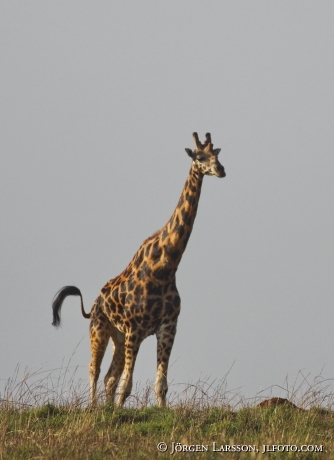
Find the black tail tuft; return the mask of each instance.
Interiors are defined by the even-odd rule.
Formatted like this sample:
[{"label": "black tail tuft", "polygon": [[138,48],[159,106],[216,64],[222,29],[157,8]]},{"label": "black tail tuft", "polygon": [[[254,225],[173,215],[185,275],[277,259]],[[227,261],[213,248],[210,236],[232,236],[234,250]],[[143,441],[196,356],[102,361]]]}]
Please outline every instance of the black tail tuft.
[{"label": "black tail tuft", "polygon": [[62,304],[65,298],[70,295],[80,296],[82,303],[82,297],[81,292],[77,287],[73,286],[65,286],[57,292],[54,299],[52,304],[53,314],[53,321],[52,325],[56,327],[59,327],[60,323],[60,312]]}]

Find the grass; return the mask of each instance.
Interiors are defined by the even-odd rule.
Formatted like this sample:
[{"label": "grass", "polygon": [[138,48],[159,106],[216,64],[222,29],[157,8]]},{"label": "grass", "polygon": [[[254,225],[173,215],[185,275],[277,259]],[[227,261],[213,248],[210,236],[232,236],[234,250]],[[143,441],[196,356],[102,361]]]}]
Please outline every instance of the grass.
[{"label": "grass", "polygon": [[[164,459],[178,457],[196,459],[217,459],[221,458],[238,459],[257,458],[334,459],[334,423],[333,396],[329,391],[328,383],[319,377],[308,383],[308,379],[301,375],[290,389],[287,383],[284,388],[285,394],[298,408],[285,405],[262,408],[257,405],[265,396],[247,402],[237,391],[231,392],[227,390],[226,381],[214,382],[207,380],[172,390],[167,408],[154,407],[154,395],[150,386],[130,397],[126,408],[117,408],[103,403],[102,394],[98,408],[91,409],[88,404],[87,389],[75,382],[74,375],[68,379],[69,369],[54,372],[38,371],[32,374],[26,372],[22,379],[18,377],[19,371],[7,382],[4,392],[0,394],[0,459],[30,460],[37,459],[101,460],[106,459]],[[160,453],[156,445],[161,442],[165,443],[166,451]],[[272,450],[277,446],[278,451],[262,453],[264,444]],[[234,446],[235,451],[223,452],[221,446]],[[294,452],[304,446],[307,452]],[[270,396],[280,388],[272,387]]]}]

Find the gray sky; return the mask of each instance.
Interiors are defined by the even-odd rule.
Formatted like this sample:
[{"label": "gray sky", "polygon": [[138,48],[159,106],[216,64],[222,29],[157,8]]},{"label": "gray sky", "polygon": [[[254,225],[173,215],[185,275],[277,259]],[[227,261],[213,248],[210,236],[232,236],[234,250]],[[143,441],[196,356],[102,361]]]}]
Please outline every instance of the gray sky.
[{"label": "gray sky", "polygon": [[[291,383],[299,372],[334,379],[333,338],[334,308],[333,258],[334,74],[334,3],[330,1],[131,1],[5,1],[0,2],[1,185],[1,322],[0,326],[1,380],[12,376],[17,364],[32,369],[53,369],[72,358],[71,365],[79,365],[78,376],[88,382],[87,367],[90,360],[88,321],[81,317],[78,298],[67,299],[62,311],[63,327],[57,331],[51,325],[51,301],[58,288],[72,283],[81,289],[87,311],[107,280],[122,272],[144,239],[164,225],[174,210],[191,164],[183,148],[193,147],[192,132],[197,130],[201,139],[209,130],[228,176],[224,179],[205,177],[195,226],[176,277],[182,301],[177,335],[170,362],[169,381],[176,383],[206,378],[221,379],[233,364],[228,380],[229,389],[238,388],[248,397],[273,384],[282,385],[287,374]],[[142,383],[155,378],[156,340],[152,335],[141,345],[133,379]],[[103,363],[103,376],[110,364],[110,348]]]}]

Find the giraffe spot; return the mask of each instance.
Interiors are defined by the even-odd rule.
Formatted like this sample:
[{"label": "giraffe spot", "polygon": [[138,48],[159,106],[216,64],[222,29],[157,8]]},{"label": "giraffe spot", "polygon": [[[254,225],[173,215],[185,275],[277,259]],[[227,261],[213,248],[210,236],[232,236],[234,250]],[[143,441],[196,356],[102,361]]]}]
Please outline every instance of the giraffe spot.
[{"label": "giraffe spot", "polygon": [[131,275],[127,283],[127,288],[128,292],[130,292],[134,290],[135,286],[135,282],[133,278],[133,275]]},{"label": "giraffe spot", "polygon": [[146,306],[149,311],[152,310],[152,309],[156,302],[156,298],[149,298],[146,303]]},{"label": "giraffe spot", "polygon": [[132,303],[133,299],[133,295],[130,293],[129,292],[126,296],[125,300],[125,304],[128,305]]},{"label": "giraffe spot", "polygon": [[191,215],[184,210],[186,209],[182,209],[181,212],[182,217],[183,221],[186,225],[191,225],[192,219]]},{"label": "giraffe spot", "polygon": [[159,241],[156,241],[153,245],[151,253],[151,258],[156,259],[160,259],[162,252],[162,250],[159,244]]},{"label": "giraffe spot", "polygon": [[161,313],[161,306],[157,305],[152,311],[152,315],[155,320],[157,318],[160,317]]},{"label": "giraffe spot", "polygon": [[147,301],[146,306],[149,311],[154,314],[155,311],[161,312],[162,306],[162,301],[160,297],[156,297],[154,298],[149,298]]},{"label": "giraffe spot", "polygon": [[107,297],[110,295],[111,289],[110,285],[108,284],[102,288],[101,293]]},{"label": "giraffe spot", "polygon": [[180,295],[177,295],[173,297],[173,303],[174,307],[179,308],[180,306],[181,300],[179,296]]},{"label": "giraffe spot", "polygon": [[123,271],[122,275],[125,277],[128,277],[130,275],[131,271],[131,267],[129,266]]},{"label": "giraffe spot", "polygon": [[135,327],[137,326],[137,322],[135,318],[132,317],[130,320],[130,327],[136,328]]},{"label": "giraffe spot", "polygon": [[147,244],[146,248],[145,249],[145,257],[148,257],[150,250],[152,245],[151,244]]},{"label": "giraffe spot", "polygon": [[161,285],[158,285],[152,282],[148,282],[146,286],[147,288],[147,294],[150,295],[162,295],[162,289]]},{"label": "giraffe spot", "polygon": [[109,309],[110,309],[114,311],[116,307],[115,300],[114,302],[113,298],[109,297],[105,302],[105,305],[109,307]]},{"label": "giraffe spot", "polygon": [[119,302],[119,298],[118,289],[116,289],[112,291],[112,295],[111,293],[113,299],[115,303],[118,303]]},{"label": "giraffe spot", "polygon": [[179,236],[181,239],[183,236],[185,231],[183,226],[182,225],[178,225],[174,230]]},{"label": "giraffe spot", "polygon": [[148,324],[149,323],[145,323],[145,330],[140,330],[139,333],[139,337],[141,340],[141,341],[143,340],[149,335],[153,334],[152,330],[149,334],[147,334]]},{"label": "giraffe spot", "polygon": [[137,268],[138,268],[143,260],[144,255],[144,251],[142,250],[141,250],[137,252],[137,254],[134,259],[134,267]]},{"label": "giraffe spot", "polygon": [[135,296],[134,300],[134,304],[136,307],[136,311],[142,311],[142,307],[145,302],[144,298],[142,296],[138,295],[139,296]]},{"label": "giraffe spot", "polygon": [[134,303],[130,306],[130,311],[132,316],[133,315],[139,312],[137,311],[140,311],[140,306],[139,306],[135,303]]},{"label": "giraffe spot", "polygon": [[170,274],[170,269],[168,269],[164,267],[160,267],[156,269],[152,271],[152,273],[155,279],[156,278],[158,280],[162,280],[167,279]]},{"label": "giraffe spot", "polygon": [[118,314],[122,316],[123,316],[124,312],[124,308],[119,304],[120,305],[117,305],[116,309]]},{"label": "giraffe spot", "polygon": [[168,316],[172,315],[174,311],[174,307],[172,303],[168,302],[167,304],[166,302],[165,309],[165,314],[169,315]]},{"label": "giraffe spot", "polygon": [[169,244],[165,246],[165,251],[168,256],[169,257],[173,260],[175,261],[180,255],[180,251],[170,244]]},{"label": "giraffe spot", "polygon": [[161,236],[162,237],[162,241],[163,241],[167,238],[168,234],[168,232],[167,228],[164,228],[164,229]]},{"label": "giraffe spot", "polygon": [[186,195],[186,199],[189,203],[190,205],[194,205],[196,200],[194,196],[187,194]]},{"label": "giraffe spot", "polygon": [[149,277],[150,277],[151,271],[146,261],[144,261],[142,265],[140,270],[139,270],[137,275],[139,280],[143,281]]},{"label": "giraffe spot", "polygon": [[141,285],[137,285],[134,291],[134,295],[137,296],[142,296],[144,292],[144,290],[142,286]]},{"label": "giraffe spot", "polygon": [[119,304],[124,305],[125,303],[126,293],[120,292],[119,295]]}]

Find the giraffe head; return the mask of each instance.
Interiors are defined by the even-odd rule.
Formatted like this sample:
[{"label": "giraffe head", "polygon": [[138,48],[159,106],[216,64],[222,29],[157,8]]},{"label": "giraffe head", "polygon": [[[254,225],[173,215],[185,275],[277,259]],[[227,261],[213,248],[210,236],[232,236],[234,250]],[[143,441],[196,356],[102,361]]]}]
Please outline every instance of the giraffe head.
[{"label": "giraffe head", "polygon": [[213,149],[213,145],[211,142],[211,137],[210,133],[206,133],[206,140],[203,145],[199,140],[198,134],[194,131],[193,136],[195,143],[195,149],[193,150],[187,148],[185,149],[187,153],[193,160],[193,164],[199,172],[203,174],[210,175],[215,175],[218,177],[225,177],[226,175],[224,168],[221,164],[218,159],[218,155],[221,149]]}]

